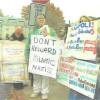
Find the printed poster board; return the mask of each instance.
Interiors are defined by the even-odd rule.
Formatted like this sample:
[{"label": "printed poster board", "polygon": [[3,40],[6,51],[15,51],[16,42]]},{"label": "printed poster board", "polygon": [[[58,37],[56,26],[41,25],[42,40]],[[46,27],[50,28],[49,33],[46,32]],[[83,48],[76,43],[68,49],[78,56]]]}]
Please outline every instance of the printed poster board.
[{"label": "printed poster board", "polygon": [[76,25],[74,25],[68,29],[68,33],[66,41],[66,52],[67,56],[72,56],[79,59],[88,60],[94,60],[94,61],[96,60],[96,56],[97,52],[96,53],[97,43],[97,23],[95,22],[84,22]]},{"label": "printed poster board", "polygon": [[25,64],[3,64],[1,71],[1,75],[2,73],[1,77],[1,81],[7,83],[21,82],[24,82],[28,80],[28,78],[27,65]]},{"label": "printed poster board", "polygon": [[95,95],[96,87],[97,79],[99,68],[100,67],[96,64],[91,63],[79,60],[75,60],[70,62],[70,61],[67,57],[63,56],[61,56],[59,64],[59,69],[58,74],[57,81],[62,84],[80,93],[93,99]]},{"label": "printed poster board", "polygon": [[25,63],[25,56],[24,52],[25,48],[25,44],[23,42],[13,41],[3,41],[3,47],[2,49],[3,57],[2,56],[3,61],[2,59],[3,63],[9,64],[13,64],[16,63],[14,64],[19,63],[17,64],[21,63]]}]

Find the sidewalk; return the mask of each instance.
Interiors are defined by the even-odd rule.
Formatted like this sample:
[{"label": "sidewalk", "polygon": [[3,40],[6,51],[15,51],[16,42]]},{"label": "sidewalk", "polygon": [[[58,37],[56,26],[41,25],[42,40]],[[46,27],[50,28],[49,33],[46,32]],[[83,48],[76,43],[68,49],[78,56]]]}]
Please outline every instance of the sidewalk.
[{"label": "sidewalk", "polygon": [[[57,83],[55,80],[51,79],[50,80],[50,89],[49,100],[67,100],[67,95],[68,91],[66,87],[61,85],[62,84]],[[32,87],[27,87],[23,90],[25,91],[26,99],[27,100],[41,100],[41,97],[33,98],[31,98],[29,97],[32,92]]]}]

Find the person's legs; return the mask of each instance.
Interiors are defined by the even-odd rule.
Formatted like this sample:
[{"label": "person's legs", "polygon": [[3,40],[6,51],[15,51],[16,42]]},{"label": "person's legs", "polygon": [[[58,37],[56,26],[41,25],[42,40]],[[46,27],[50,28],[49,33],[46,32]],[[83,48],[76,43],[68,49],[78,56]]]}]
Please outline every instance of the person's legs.
[{"label": "person's legs", "polygon": [[[97,87],[96,87],[95,100],[100,100],[100,78],[98,76]],[[100,74],[100,73],[99,73]],[[99,75],[100,76],[100,75]]]},{"label": "person's legs", "polygon": [[41,89],[42,99],[48,99],[49,87],[49,77],[43,76],[42,77],[42,85]]},{"label": "person's legs", "polygon": [[77,94],[78,93],[73,90],[69,90],[68,100],[78,100],[76,98]]},{"label": "person's legs", "polygon": [[15,83],[14,82],[13,87],[14,88],[11,95],[11,100],[25,100],[24,92],[23,91],[23,87],[24,89],[23,83]]},{"label": "person's legs", "polygon": [[38,96],[38,95],[41,91],[41,83],[42,85],[41,81],[42,77],[39,75],[35,75],[34,73],[33,79],[34,77],[33,86],[33,90],[35,92],[31,94],[31,97],[35,97]]},{"label": "person's legs", "polygon": [[18,100],[25,100],[25,98],[23,90],[16,90],[16,92]]},{"label": "person's legs", "polygon": [[33,86],[33,80],[34,82],[33,78],[33,74],[31,73],[29,73],[29,76],[30,86]]},{"label": "person's legs", "polygon": [[42,82],[41,84],[41,78],[43,78],[39,75],[34,75],[34,79],[33,86],[34,93],[39,93],[41,90],[41,86]]}]

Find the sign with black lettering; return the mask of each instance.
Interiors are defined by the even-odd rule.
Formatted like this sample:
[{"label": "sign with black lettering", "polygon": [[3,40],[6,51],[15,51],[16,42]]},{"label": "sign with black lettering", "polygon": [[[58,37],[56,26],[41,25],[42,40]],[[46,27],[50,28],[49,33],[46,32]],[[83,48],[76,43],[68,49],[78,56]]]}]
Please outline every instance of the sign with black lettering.
[{"label": "sign with black lettering", "polygon": [[30,51],[29,64],[28,71],[35,74],[46,76],[54,78],[56,78],[56,74],[58,62],[59,55],[59,51],[58,47],[57,42],[56,40],[52,38],[47,36],[48,37],[43,37],[40,35],[41,36],[37,35],[33,35],[32,37],[31,35],[31,40]]}]

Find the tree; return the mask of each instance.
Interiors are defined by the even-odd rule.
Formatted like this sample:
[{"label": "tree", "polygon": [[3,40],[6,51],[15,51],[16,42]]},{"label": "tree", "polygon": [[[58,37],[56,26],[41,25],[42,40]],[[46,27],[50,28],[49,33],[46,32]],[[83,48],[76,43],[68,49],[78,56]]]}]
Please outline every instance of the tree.
[{"label": "tree", "polygon": [[[49,2],[49,3],[46,4],[47,12],[46,13],[47,17],[46,18],[48,26],[49,25],[55,29],[57,31],[59,31],[60,28],[64,27],[64,19],[62,11],[59,11],[61,10],[53,5],[55,4],[53,4]],[[22,17],[26,19],[26,20],[29,19],[29,4],[28,6],[24,6],[22,9]]]},{"label": "tree", "polygon": [[47,3],[46,8],[47,6],[47,21],[48,25],[49,25],[54,28],[57,32],[63,27],[64,27],[64,19],[62,11],[60,11],[60,9],[55,7],[54,4],[50,3]]},{"label": "tree", "polygon": [[0,16],[4,16],[4,15],[1,9],[0,10]]},{"label": "tree", "polygon": [[22,8],[22,12],[21,13],[23,19],[24,17],[27,21],[29,18],[29,5],[27,6],[23,6]]}]

